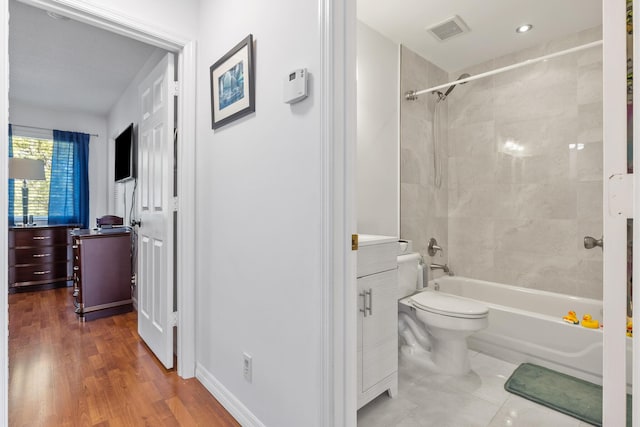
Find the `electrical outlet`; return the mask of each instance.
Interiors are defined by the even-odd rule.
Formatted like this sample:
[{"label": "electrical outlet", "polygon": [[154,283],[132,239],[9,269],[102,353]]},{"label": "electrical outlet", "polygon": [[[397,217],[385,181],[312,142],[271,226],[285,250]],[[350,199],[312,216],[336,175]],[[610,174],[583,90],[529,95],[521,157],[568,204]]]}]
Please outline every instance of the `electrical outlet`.
[{"label": "electrical outlet", "polygon": [[249,354],[245,353],[243,353],[243,375],[246,380],[250,383],[252,382],[252,358]]}]

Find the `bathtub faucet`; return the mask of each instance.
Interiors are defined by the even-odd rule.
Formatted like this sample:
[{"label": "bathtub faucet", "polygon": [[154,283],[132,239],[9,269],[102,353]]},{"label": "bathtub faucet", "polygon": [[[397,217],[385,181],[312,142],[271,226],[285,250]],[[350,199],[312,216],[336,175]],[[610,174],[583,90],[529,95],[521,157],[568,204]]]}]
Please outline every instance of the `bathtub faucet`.
[{"label": "bathtub faucet", "polygon": [[449,276],[453,276],[454,274],[452,270],[446,265],[448,264],[441,264],[433,263],[429,265],[430,270],[442,269],[444,273],[445,273],[449,275]]}]

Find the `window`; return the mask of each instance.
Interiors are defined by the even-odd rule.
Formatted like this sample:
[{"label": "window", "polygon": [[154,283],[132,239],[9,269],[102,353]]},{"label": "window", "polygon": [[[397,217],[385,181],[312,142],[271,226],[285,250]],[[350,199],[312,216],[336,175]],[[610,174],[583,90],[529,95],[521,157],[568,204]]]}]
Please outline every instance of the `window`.
[{"label": "window", "polygon": [[[46,221],[48,216],[49,195],[53,147],[53,142],[52,138],[31,137],[16,135],[14,134],[12,138],[13,152],[13,157],[18,158],[39,159],[44,160],[45,166],[45,181],[33,180],[27,182],[27,186],[29,190],[28,207],[29,205],[29,214],[33,216],[35,220]],[[14,182],[14,197],[13,210],[12,214],[16,223],[22,223],[23,206],[22,201],[22,193],[21,189],[24,183],[17,179]]]},{"label": "window", "polygon": [[[34,134],[27,132],[15,132],[15,127],[10,126],[11,135],[9,147],[11,155],[16,158],[38,159],[45,163],[45,179],[41,181],[35,180],[27,181],[29,192],[29,214],[34,216],[33,220],[39,220],[49,224],[81,225],[87,229],[89,221],[89,184],[88,180],[89,134],[56,130]],[[22,222],[22,183],[15,181],[9,189],[9,224]]]}]

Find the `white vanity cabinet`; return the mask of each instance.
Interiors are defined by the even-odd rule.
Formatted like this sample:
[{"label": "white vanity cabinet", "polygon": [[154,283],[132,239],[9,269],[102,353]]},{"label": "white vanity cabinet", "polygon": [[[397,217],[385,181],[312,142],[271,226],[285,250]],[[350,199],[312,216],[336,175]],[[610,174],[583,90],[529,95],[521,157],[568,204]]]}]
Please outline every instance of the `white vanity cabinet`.
[{"label": "white vanity cabinet", "polygon": [[397,394],[398,380],[398,326],[397,315],[398,311],[397,294],[397,237],[360,235],[357,259],[358,319],[358,410],[380,394],[387,391],[392,398]]}]

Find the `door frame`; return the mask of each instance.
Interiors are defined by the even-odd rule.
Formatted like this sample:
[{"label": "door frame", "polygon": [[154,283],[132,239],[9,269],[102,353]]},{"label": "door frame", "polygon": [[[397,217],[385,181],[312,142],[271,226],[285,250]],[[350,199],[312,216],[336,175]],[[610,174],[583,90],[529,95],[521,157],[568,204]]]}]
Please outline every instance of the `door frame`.
[{"label": "door frame", "polygon": [[[23,3],[71,17],[72,19],[164,49],[178,55],[179,96],[177,105],[178,111],[178,215],[185,218],[195,218],[195,186],[196,82],[196,41],[162,29],[156,28],[125,15],[117,14],[110,10],[78,0],[17,0]],[[178,357],[177,374],[185,379],[195,376],[195,256],[194,252],[195,226],[194,221],[178,221],[175,242],[177,254],[176,268],[177,276],[178,339],[177,346]],[[0,20],[4,37],[0,50],[3,60],[0,66],[1,77],[0,90],[4,89],[1,102],[0,127],[6,129],[8,125],[8,40],[9,28],[7,24],[8,14],[8,0],[0,0]],[[7,289],[6,268],[0,269],[2,282],[0,306],[7,314]],[[0,395],[6,414],[8,391],[8,373],[3,370],[0,374],[5,396]],[[0,152],[6,152],[8,145],[7,137],[4,131],[0,137]],[[0,208],[6,211],[8,205],[6,192],[0,192]],[[1,344],[4,357],[8,362],[8,348],[6,338]],[[6,243],[1,243],[0,256],[6,258]],[[8,318],[0,322],[1,329],[7,330]],[[6,168],[2,168],[0,179],[6,179]]]},{"label": "door frame", "polygon": [[[603,250],[603,305],[604,315],[603,322],[606,326],[603,331],[603,425],[610,426],[624,425],[626,421],[626,328],[627,218],[632,213],[627,209],[621,208],[617,199],[632,201],[631,188],[622,189],[615,184],[627,176],[627,148],[626,131],[627,127],[626,78],[626,5],[624,1],[603,1],[602,23],[603,27],[603,232],[605,244]],[[638,420],[634,418],[634,425],[638,425]]]},{"label": "door frame", "polygon": [[319,0],[321,67],[321,130],[322,210],[322,246],[321,251],[323,307],[321,311],[322,339],[322,396],[320,425],[345,426],[355,426],[357,422],[357,311],[356,252],[352,250],[351,235],[357,234],[356,195],[356,142],[357,138],[356,75],[356,0]]},{"label": "door frame", "polygon": [[[640,109],[635,109],[632,120],[633,136],[633,168],[634,172],[639,172],[633,174],[633,207],[632,207],[634,222],[640,212],[640,132],[637,131],[640,129]],[[632,410],[633,425],[636,426],[640,425],[640,364],[636,362],[632,364],[632,408],[626,408]],[[633,227],[633,244],[632,253],[633,257],[632,264],[633,266],[632,277],[640,277],[640,225],[636,222]],[[636,89],[633,94],[633,105],[640,105],[640,92],[638,89],[640,79],[636,79],[635,76],[640,76],[640,61],[635,60],[633,66],[633,84]],[[640,58],[640,38],[638,31],[634,31],[633,38],[633,58]],[[634,339],[632,343],[632,352],[634,361],[640,353],[640,339]],[[633,323],[640,325],[640,310],[633,310]],[[640,28],[640,13],[633,17],[633,27],[636,29]],[[633,9],[640,9],[640,0],[633,0]],[[640,299],[633,297],[632,302],[633,306],[640,307],[640,303],[636,304],[634,303]]]}]

